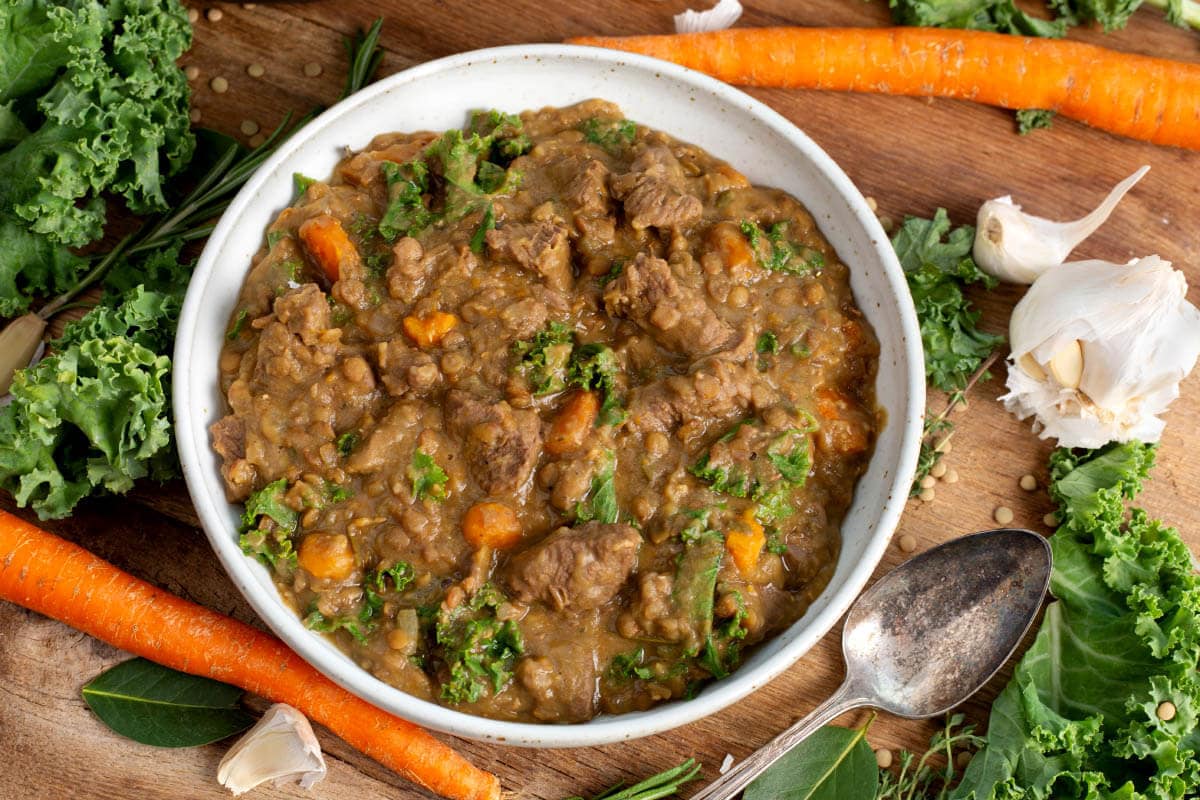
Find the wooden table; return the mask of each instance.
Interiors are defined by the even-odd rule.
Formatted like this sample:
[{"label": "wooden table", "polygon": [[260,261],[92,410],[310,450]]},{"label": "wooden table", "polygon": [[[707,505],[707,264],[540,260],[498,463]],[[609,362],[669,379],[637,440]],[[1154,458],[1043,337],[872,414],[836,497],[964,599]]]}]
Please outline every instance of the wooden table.
[{"label": "wooden table", "polygon": [[[1063,219],[1089,210],[1109,187],[1144,163],[1154,167],[1105,227],[1082,247],[1078,255],[1119,261],[1155,252],[1188,272],[1193,303],[1200,294],[1200,154],[1126,141],[1059,119],[1050,130],[1019,138],[1009,112],[959,102],[774,90],[753,93],[795,122],[832,155],[886,216],[927,215],[943,205],[957,222],[970,222],[983,199],[1010,193],[1030,211]],[[667,31],[687,0],[633,4],[619,0],[572,0],[552,6],[539,0],[417,3],[344,1],[286,5],[218,4],[202,6],[193,48],[183,60],[200,68],[192,99],[203,124],[237,136],[245,119],[270,130],[286,113],[336,100],[344,75],[343,36],[384,15],[382,75],[459,51],[504,44],[551,41],[582,33],[623,34]],[[127,655],[20,608],[0,602],[0,798],[31,800],[122,798],[228,798],[214,778],[225,745],[167,752],[125,741],[101,726],[79,698],[80,685]],[[640,741],[600,748],[538,751],[455,741],[476,763],[496,772],[515,797],[549,799],[601,790],[697,757],[711,778],[726,754],[742,757],[822,699],[842,677],[838,629],[782,677],[732,708],[682,729]],[[996,404],[1005,370],[975,390],[968,411],[953,415],[958,429],[948,461],[962,480],[938,486],[933,503],[910,502],[899,533],[914,535],[919,549],[990,524],[999,504],[1013,508],[1017,524],[1048,532],[1040,520],[1052,507],[1044,491],[1023,492],[1017,482],[1025,472],[1043,476],[1050,448]],[[222,572],[197,524],[182,486],[144,486],[131,497],[86,502],[72,518],[47,527],[170,591],[252,623],[253,613]],[[1146,508],[1179,526],[1196,551],[1200,547],[1200,376],[1193,375],[1170,412],[1157,470],[1143,499]],[[311,793],[262,787],[252,797],[389,798],[425,796],[397,776],[320,730],[331,771]],[[888,19],[885,3],[841,0],[752,0],[741,25],[883,25]],[[1200,34],[1170,27],[1149,7],[1138,12],[1127,30],[1106,36],[1095,30],[1074,31],[1071,36],[1122,50],[1200,61]],[[874,747],[922,748],[934,725],[883,717],[876,721],[868,738]],[[979,298],[988,327],[1001,332],[1021,288],[1005,287]],[[970,718],[980,723],[1005,674],[965,706]],[[893,545],[879,569],[884,572],[906,557]],[[208,82],[219,74],[229,81],[228,93],[215,95]],[[252,62],[266,67],[261,79],[246,74]],[[322,65],[322,75],[305,77],[307,63]],[[202,15],[209,8],[223,12],[216,23]]]}]

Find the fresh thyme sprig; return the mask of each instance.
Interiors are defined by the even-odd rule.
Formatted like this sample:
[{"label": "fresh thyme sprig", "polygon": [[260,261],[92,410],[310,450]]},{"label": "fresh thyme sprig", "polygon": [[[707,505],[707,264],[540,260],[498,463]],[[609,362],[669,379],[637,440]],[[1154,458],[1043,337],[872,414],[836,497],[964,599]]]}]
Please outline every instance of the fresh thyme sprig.
[{"label": "fresh thyme sprig", "polygon": [[930,474],[944,454],[945,447],[953,437],[954,423],[948,419],[949,414],[960,404],[966,404],[966,394],[981,380],[990,376],[989,370],[999,357],[999,351],[992,353],[976,370],[970,377],[962,389],[951,394],[947,405],[941,413],[925,420],[916,473],[910,492],[910,497],[916,497],[921,490],[920,483],[922,479]]},{"label": "fresh thyme sprig", "polygon": [[[592,799],[594,800],[658,800],[676,795],[683,785],[697,779],[701,770],[701,765],[694,759],[688,759],[680,765],[657,774],[635,785],[625,788],[619,784]],[[579,796],[573,796],[564,800],[585,800]]]},{"label": "fresh thyme sprig", "polygon": [[[898,758],[899,766],[898,774],[888,770],[881,770],[881,781],[875,800],[946,800],[962,767],[956,762],[959,754],[980,748],[984,741],[982,737],[976,736],[972,725],[963,726],[964,717],[961,713],[945,717],[942,729],[934,734],[925,753],[918,758],[908,751],[901,751]],[[945,757],[945,766],[939,770],[929,765],[929,760],[939,756]]]}]

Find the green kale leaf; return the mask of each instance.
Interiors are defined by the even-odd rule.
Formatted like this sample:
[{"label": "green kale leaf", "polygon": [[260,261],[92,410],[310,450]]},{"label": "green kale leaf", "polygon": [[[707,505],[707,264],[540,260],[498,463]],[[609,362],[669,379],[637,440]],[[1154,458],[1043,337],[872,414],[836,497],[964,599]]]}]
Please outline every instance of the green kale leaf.
[{"label": "green kale leaf", "polygon": [[619,153],[632,144],[636,137],[637,127],[635,122],[625,119],[605,119],[595,117],[584,120],[579,126],[579,130],[584,134],[585,141],[599,146],[611,153]]},{"label": "green kale leaf", "polygon": [[953,229],[944,209],[938,209],[932,221],[908,216],[892,240],[912,294],[922,335],[926,376],[935,387],[947,392],[961,391],[971,376],[996,347],[1004,341],[1002,336],[985,333],[977,327],[980,312],[973,310],[962,289],[968,284],[979,283],[990,289],[996,285],[995,279],[980,270],[970,256],[974,237],[974,227],[964,226]]},{"label": "green kale leaf", "polygon": [[619,509],[615,486],[615,469],[616,463],[615,454],[608,450],[604,462],[593,477],[587,498],[576,505],[575,514],[575,523],[580,524],[594,520],[608,524],[616,523],[619,518]]},{"label": "green kale leaf", "polygon": [[824,267],[824,255],[815,249],[799,246],[788,238],[789,222],[774,223],[765,230],[753,221],[743,220],[740,225],[741,231],[748,241],[760,265],[766,270],[793,275],[804,275]]},{"label": "green kale leaf", "polygon": [[446,484],[448,480],[448,475],[435,461],[433,457],[418,449],[414,452],[408,472],[412,487],[413,498],[418,501],[426,499],[432,499],[440,502],[446,498]]},{"label": "green kale leaf", "polygon": [[[926,27],[959,28],[998,32],[1018,35],[1056,38],[1065,35],[1066,23],[1061,20],[1046,20],[1033,16],[1018,8],[1013,0],[888,0],[896,24]],[[1053,5],[1072,0],[1051,0]],[[1116,0],[1120,4],[1127,4],[1130,0]]]},{"label": "green kale leaf", "polygon": [[477,702],[489,688],[493,694],[501,693],[512,680],[512,670],[518,657],[525,652],[521,631],[514,620],[498,621],[494,612],[506,599],[491,584],[487,584],[468,601],[453,609],[441,611],[435,629],[435,637],[447,674],[441,685],[441,699],[454,704]]},{"label": "green kale leaf", "polygon": [[601,400],[597,421],[597,425],[616,425],[623,421],[625,417],[617,387],[617,377],[621,370],[614,351],[606,345],[595,343],[588,343],[576,347],[572,352],[568,370],[568,384],[587,390],[599,392]]},{"label": "green kale leaf", "polygon": [[551,321],[546,328],[540,331],[529,341],[516,341],[513,346],[513,351],[518,360],[517,367],[526,377],[535,395],[540,396],[561,391],[567,387],[568,376],[567,370],[574,347],[574,334],[568,326],[562,323]]},{"label": "green kale leaf", "polygon": [[1018,127],[1018,132],[1022,135],[1026,135],[1037,129],[1049,129],[1052,125],[1055,112],[1042,109],[1024,109],[1016,112],[1016,119]]}]

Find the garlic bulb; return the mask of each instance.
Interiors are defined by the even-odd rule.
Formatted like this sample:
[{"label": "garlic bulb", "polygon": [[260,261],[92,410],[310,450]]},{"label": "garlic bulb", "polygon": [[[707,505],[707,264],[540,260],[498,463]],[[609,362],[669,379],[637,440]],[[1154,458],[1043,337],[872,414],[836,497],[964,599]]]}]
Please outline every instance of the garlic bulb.
[{"label": "garlic bulb", "polygon": [[1062,447],[1098,447],[1110,441],[1158,441],[1165,424],[1158,417],[1179,394],[1179,384],[1192,369],[1200,353],[1200,310],[1186,300],[1187,285],[1184,275],[1158,256],[1149,256],[1121,265],[1100,261],[1069,262],[1050,270],[1039,277],[1013,311],[1010,323],[1011,352],[1004,406],[1022,419],[1035,415],[1035,428],[1043,438],[1055,438]]},{"label": "garlic bulb", "polygon": [[295,780],[301,788],[308,789],[325,776],[326,768],[319,744],[307,719],[297,709],[285,704],[274,704],[253,727],[231,747],[219,764],[217,778],[222,785],[239,795],[269,780],[279,786]]},{"label": "garlic bulb", "polygon": [[674,16],[676,33],[689,33],[721,30],[731,27],[740,17],[743,12],[743,8],[738,0],[718,0],[715,6],[705,11],[700,12],[690,9]]},{"label": "garlic bulb", "polygon": [[979,209],[973,249],[974,260],[982,270],[1002,281],[1020,284],[1030,284],[1045,271],[1063,263],[1075,247],[1094,232],[1108,217],[1122,198],[1150,169],[1145,165],[1116,186],[1096,209],[1082,218],[1071,222],[1057,222],[1023,213],[1020,206],[1013,203],[1010,195],[987,201]]}]

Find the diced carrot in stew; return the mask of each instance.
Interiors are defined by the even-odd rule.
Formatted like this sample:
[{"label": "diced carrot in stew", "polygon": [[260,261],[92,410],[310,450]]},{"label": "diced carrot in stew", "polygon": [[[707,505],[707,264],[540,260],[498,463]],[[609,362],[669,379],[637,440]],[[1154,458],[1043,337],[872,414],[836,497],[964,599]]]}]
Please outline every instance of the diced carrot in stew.
[{"label": "diced carrot in stew", "polygon": [[308,254],[320,268],[330,281],[337,281],[345,265],[359,260],[359,254],[339,221],[331,216],[321,215],[305,221],[298,229],[298,234]]},{"label": "diced carrot in stew", "polygon": [[349,538],[345,534],[319,533],[309,533],[301,542],[298,551],[298,565],[318,579],[338,581],[346,579],[354,571],[356,564],[355,554]]},{"label": "diced carrot in stew", "polygon": [[757,571],[758,561],[766,542],[765,532],[761,524],[754,518],[752,510],[747,510],[742,519],[743,529],[735,529],[727,533],[725,538],[726,548],[742,576],[749,577]]},{"label": "diced carrot in stew", "polygon": [[406,316],[403,321],[403,328],[405,332],[418,346],[426,348],[439,345],[444,338],[458,323],[458,319],[455,315],[436,311],[422,317],[414,316]]},{"label": "diced carrot in stew", "polygon": [[522,539],[522,528],[515,511],[505,504],[496,502],[482,502],[472,506],[463,517],[462,526],[463,535],[467,542],[476,548],[489,547],[498,550],[509,549]]},{"label": "diced carrot in stew", "polygon": [[713,226],[708,236],[709,243],[719,254],[727,269],[739,269],[752,266],[754,261],[754,253],[748,241],[736,225],[730,222],[722,222]]},{"label": "diced carrot in stew", "polygon": [[545,444],[545,451],[552,455],[560,455],[571,452],[581,446],[594,426],[600,404],[598,393],[590,391],[582,391],[572,395],[553,420]]}]

